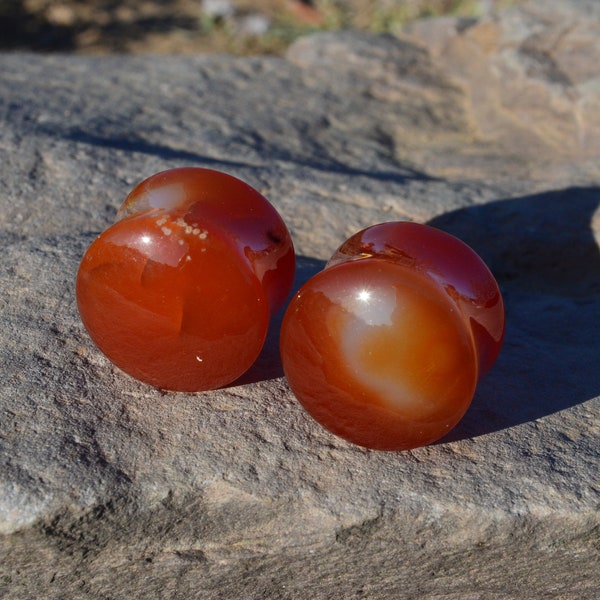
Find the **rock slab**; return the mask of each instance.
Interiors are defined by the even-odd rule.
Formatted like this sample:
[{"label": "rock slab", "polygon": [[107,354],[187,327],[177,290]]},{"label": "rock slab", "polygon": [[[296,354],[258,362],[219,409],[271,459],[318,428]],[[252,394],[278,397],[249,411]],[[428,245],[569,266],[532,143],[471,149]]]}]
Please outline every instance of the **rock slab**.
[{"label": "rock slab", "polygon": [[[599,545],[600,279],[600,197],[598,111],[600,92],[598,13],[593,2],[538,0],[477,22],[446,19],[422,22],[399,39],[352,33],[322,34],[298,41],[284,59],[216,56],[104,58],[0,54],[0,321],[0,595],[4,598],[441,598],[597,598]],[[458,428],[439,444],[403,453],[378,453],[356,448],[320,429],[299,407],[282,376],[277,347],[277,321],[257,365],[234,387],[201,394],[164,393],[135,382],[112,366],[90,342],[77,315],[73,286],[79,259],[95,236],[111,223],[118,205],[135,183],[155,172],[184,164],[227,170],[258,188],[275,204],[290,227],[298,253],[298,285],[314,274],[345,237],[368,224],[396,218],[427,222],[462,237],[482,255],[497,276],[506,299],[508,326],[505,348]]]}]

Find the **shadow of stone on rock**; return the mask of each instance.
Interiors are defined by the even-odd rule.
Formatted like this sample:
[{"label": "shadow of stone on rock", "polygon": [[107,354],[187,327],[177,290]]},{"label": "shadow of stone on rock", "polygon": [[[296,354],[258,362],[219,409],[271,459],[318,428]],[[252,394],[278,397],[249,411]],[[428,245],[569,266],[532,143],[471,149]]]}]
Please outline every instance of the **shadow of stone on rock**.
[{"label": "shadow of stone on rock", "polygon": [[[312,148],[309,157],[280,148],[264,141],[253,134],[253,144],[245,144],[264,161],[282,161],[321,172],[352,177],[363,177],[374,180],[401,183],[412,180],[423,181],[435,181],[438,179],[411,167],[394,163],[387,169],[376,170],[351,166],[328,156],[325,148]],[[93,146],[156,156],[166,160],[179,160],[196,162],[203,165],[213,165],[237,168],[253,167],[260,168],[261,164],[233,160],[229,158],[220,158],[210,157],[196,152],[154,143],[143,139],[136,134],[123,133],[119,135],[106,135],[80,129],[74,129],[64,132],[58,131],[48,127],[42,129],[50,135],[57,135],[74,142]]]},{"label": "shadow of stone on rock", "polygon": [[600,187],[559,190],[462,209],[436,217],[429,224],[459,237],[480,254],[497,278],[505,298],[507,321],[506,339],[498,361],[489,374],[479,384],[473,403],[462,421],[441,443],[489,433],[541,418],[584,402],[600,394],[600,254],[597,210],[600,206]]},{"label": "shadow of stone on rock", "polygon": [[331,148],[316,140],[317,135],[307,136],[311,140],[311,144],[307,151],[292,151],[266,140],[260,135],[255,132],[246,133],[246,140],[245,145],[251,148],[257,154],[266,160],[285,162],[328,174],[341,175],[348,177],[361,177],[386,182],[404,183],[411,180],[420,181],[438,181],[438,178],[405,164],[400,164],[394,160],[390,160],[388,156],[380,156],[377,168],[354,166],[348,162],[344,162],[332,154]]},{"label": "shadow of stone on rock", "polygon": [[[191,151],[153,143],[135,136],[104,136],[77,129],[67,132],[63,137],[74,142],[105,148],[156,156],[166,160],[177,160],[195,162],[204,166],[215,166],[237,168],[254,167],[259,166],[224,158],[215,158]],[[50,134],[57,134],[48,130]]]}]

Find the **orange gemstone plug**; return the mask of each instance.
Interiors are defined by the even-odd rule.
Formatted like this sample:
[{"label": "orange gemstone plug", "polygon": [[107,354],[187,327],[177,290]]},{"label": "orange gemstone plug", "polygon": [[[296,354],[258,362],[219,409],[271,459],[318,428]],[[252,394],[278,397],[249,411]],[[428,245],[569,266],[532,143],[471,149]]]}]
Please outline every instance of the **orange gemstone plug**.
[{"label": "orange gemstone plug", "polygon": [[358,445],[379,450],[404,450],[432,443],[446,434],[458,423],[471,403],[477,382],[492,366],[500,350],[504,336],[505,320],[502,296],[494,277],[480,257],[459,239],[432,227],[406,222],[390,222],[370,227],[354,235],[337,250],[324,270],[306,283],[296,294],[286,312],[281,330],[281,353],[284,371],[292,390],[305,409],[321,424],[334,433]]},{"label": "orange gemstone plug", "polygon": [[218,171],[199,168],[179,168],[159,173],[143,181],[129,194],[118,213],[118,220],[94,241],[83,257],[77,276],[76,291],[79,311],[83,322],[94,342],[113,363],[133,377],[162,389],[185,391],[209,390],[229,384],[243,374],[257,358],[265,341],[271,315],[282,307],[294,281],[295,259],[291,236],[277,211],[260,193],[239,179]]}]

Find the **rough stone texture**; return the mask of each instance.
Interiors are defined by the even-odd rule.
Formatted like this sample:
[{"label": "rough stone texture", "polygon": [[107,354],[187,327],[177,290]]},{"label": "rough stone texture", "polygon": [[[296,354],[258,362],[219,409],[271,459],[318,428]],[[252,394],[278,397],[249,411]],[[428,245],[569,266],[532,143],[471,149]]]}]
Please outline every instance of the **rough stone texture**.
[{"label": "rough stone texture", "polygon": [[[208,57],[77,58],[64,56],[0,55],[0,339],[0,595],[4,598],[386,598],[480,599],[597,598],[599,563],[600,229],[598,3],[538,1],[478,24],[436,19],[415,27],[405,40],[328,33],[297,42],[287,59]],[[180,165],[202,165],[229,171],[257,187],[275,203],[290,226],[299,254],[298,284],[314,274],[346,235],[378,220],[409,219],[432,223],[464,238],[489,262],[504,289],[508,320],[506,345],[496,366],[483,382],[465,419],[443,443],[404,453],[376,453],[351,446],[320,429],[297,405],[282,377],[277,348],[277,321],[261,358],[240,384],[210,393],[178,394],[155,391],[118,372],[93,346],[78,319],[72,287],[79,259],[96,234],[110,223],[121,200],[137,181],[159,170]]]}]

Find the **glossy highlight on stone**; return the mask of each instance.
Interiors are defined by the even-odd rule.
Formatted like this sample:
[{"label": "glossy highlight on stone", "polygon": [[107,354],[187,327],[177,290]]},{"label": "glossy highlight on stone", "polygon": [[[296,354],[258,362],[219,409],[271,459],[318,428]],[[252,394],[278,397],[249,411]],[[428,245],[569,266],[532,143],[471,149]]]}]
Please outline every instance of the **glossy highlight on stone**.
[{"label": "glossy highlight on stone", "polygon": [[432,443],[445,435],[458,423],[471,403],[477,382],[495,362],[503,341],[505,325],[503,300],[495,279],[481,258],[461,240],[432,227],[408,222],[391,222],[372,226],[352,236],[334,254],[323,271],[311,279],[299,290],[286,311],[281,332],[281,353],[284,371],[293,392],[308,412],[328,430],[356,444],[377,450],[405,450]]},{"label": "glossy highlight on stone", "polygon": [[83,323],[100,350],[117,366],[134,377],[161,389],[191,391],[215,389],[233,382],[251,366],[262,349],[272,314],[281,308],[291,288],[295,267],[295,256],[291,236],[277,211],[259,192],[235,177],[214,170],[198,168],[181,168],[158,173],[139,184],[128,196],[117,214],[117,221],[93,242],[81,261],[76,286],[78,307]]}]

